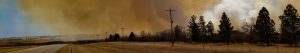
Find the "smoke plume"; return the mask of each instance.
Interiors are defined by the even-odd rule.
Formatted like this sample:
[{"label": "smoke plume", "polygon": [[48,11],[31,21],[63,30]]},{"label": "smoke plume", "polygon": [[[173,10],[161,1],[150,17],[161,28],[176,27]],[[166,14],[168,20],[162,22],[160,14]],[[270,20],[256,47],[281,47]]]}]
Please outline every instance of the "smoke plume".
[{"label": "smoke plume", "polygon": [[240,30],[239,29],[243,22],[251,23],[256,21],[254,20],[250,20],[257,17],[258,12],[262,7],[266,7],[269,10],[271,18],[275,21],[277,30],[279,28],[280,22],[278,16],[281,15],[284,8],[289,2],[299,10],[298,0],[21,0],[22,7],[26,15],[32,23],[35,23],[42,26],[50,31],[54,31],[53,35],[54,34],[64,35],[83,34],[96,34],[107,35],[105,32],[109,34],[116,33],[121,33],[121,27],[127,28],[123,31],[127,34],[131,32],[139,33],[140,31],[153,32],[157,32],[163,30],[170,29],[169,18],[169,14],[165,10],[172,8],[176,10],[173,15],[174,15],[174,25],[178,25],[182,26],[186,28],[188,21],[193,14],[199,16],[203,15],[206,22],[210,21],[214,22],[215,28],[218,29],[219,21],[222,12],[226,12],[230,19],[232,24],[236,30]]},{"label": "smoke plume", "polygon": [[211,17],[213,19],[207,19],[205,20],[210,20],[218,24],[220,17],[222,12],[226,12],[226,13],[229,17],[231,20],[232,25],[236,28],[235,29],[239,30],[243,22],[251,23],[255,22],[255,20],[251,20],[252,18],[256,18],[259,10],[263,7],[265,7],[269,10],[270,14],[270,16],[277,22],[275,23],[279,23],[278,20],[277,16],[281,13],[278,12],[282,9],[280,9],[280,4],[281,6],[280,0],[222,0],[218,3],[220,4],[215,5],[212,9],[205,10],[203,14],[203,15],[207,17]]}]

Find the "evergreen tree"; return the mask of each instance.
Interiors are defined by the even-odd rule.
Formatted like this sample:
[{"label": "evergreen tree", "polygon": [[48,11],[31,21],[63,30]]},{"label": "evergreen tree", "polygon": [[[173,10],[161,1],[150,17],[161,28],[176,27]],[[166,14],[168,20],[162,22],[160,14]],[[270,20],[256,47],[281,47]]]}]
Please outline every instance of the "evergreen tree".
[{"label": "evergreen tree", "polygon": [[201,40],[200,41],[204,42],[204,40],[205,42],[207,38],[206,33],[206,28],[204,18],[204,16],[200,16],[198,25],[199,27],[199,36],[201,36],[197,38]]},{"label": "evergreen tree", "polygon": [[175,32],[174,36],[175,34],[174,38],[174,41],[177,41],[182,33],[181,29],[177,24],[174,29],[174,34]]},{"label": "evergreen tree", "polygon": [[254,25],[255,31],[256,35],[257,33],[257,38],[261,44],[265,44],[270,45],[275,39],[275,29],[274,25],[275,25],[274,21],[269,17],[269,13],[267,9],[264,7],[259,11],[259,14],[257,18],[256,24]]},{"label": "evergreen tree", "polygon": [[177,24],[174,29],[176,29],[174,31],[174,35],[176,36],[173,36],[172,45],[170,46],[174,46],[174,44],[177,40],[178,42],[179,36],[180,36],[182,32],[179,26]]},{"label": "evergreen tree", "polygon": [[206,29],[207,35],[213,35],[214,30],[214,26],[212,22],[210,20],[206,26],[207,30]]},{"label": "evergreen tree", "polygon": [[146,41],[146,35],[147,35],[145,31],[141,31],[140,33],[140,37],[141,36],[139,40],[142,41]]},{"label": "evergreen tree", "polygon": [[115,33],[114,37],[113,37],[115,41],[118,41],[120,37],[121,36],[117,33]]},{"label": "evergreen tree", "polygon": [[295,46],[297,46],[297,42],[299,38],[299,34],[298,36],[297,32],[298,34],[300,29],[299,26],[300,28],[299,24],[299,20],[297,10],[290,4],[289,3],[286,7],[285,11],[284,9],[284,14],[279,17],[282,22],[281,23],[281,40],[287,43],[288,43],[291,47],[293,43]]},{"label": "evergreen tree", "polygon": [[229,19],[225,13],[224,11],[223,14],[221,18],[219,27],[220,29],[219,34],[222,38],[220,39],[224,42],[226,42],[226,44],[229,44],[231,37],[231,32],[233,28],[233,25],[232,27]]},{"label": "evergreen tree", "polygon": [[114,37],[111,33],[109,36],[109,41],[113,41],[114,39]]},{"label": "evergreen tree", "polygon": [[134,33],[132,32],[131,32],[129,37],[129,41],[135,41],[136,37]]},{"label": "evergreen tree", "polygon": [[199,40],[198,39],[199,35],[198,37],[199,33],[199,28],[198,30],[199,27],[195,20],[196,20],[196,16],[194,15],[192,16],[191,17],[191,18],[189,22],[189,26],[188,24],[189,30],[187,30],[191,33],[190,37],[192,41],[194,41],[198,42]]},{"label": "evergreen tree", "polygon": [[208,35],[206,40],[209,41],[210,40],[211,41],[215,41],[215,39],[213,39],[214,35],[213,31],[214,33],[214,26],[212,22],[210,20],[206,26],[206,35]]}]

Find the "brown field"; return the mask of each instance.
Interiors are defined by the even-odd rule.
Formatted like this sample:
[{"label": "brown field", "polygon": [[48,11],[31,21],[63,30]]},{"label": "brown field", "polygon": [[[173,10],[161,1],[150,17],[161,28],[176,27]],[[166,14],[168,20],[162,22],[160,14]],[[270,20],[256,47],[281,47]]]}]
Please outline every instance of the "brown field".
[{"label": "brown field", "polygon": [[203,45],[204,44],[197,44],[181,43],[177,43],[174,47],[170,47],[171,44],[167,42],[100,42],[102,43],[83,44],[71,44],[64,47],[60,50],[59,49],[58,53],[95,53],[99,52],[108,53],[300,53],[300,48],[286,47],[284,45],[276,46],[261,46],[246,44],[234,44],[230,45],[214,44],[206,44],[204,48]]},{"label": "brown field", "polygon": [[[210,44],[205,44],[205,47],[203,47],[203,44],[199,43],[200,44],[182,43],[176,43],[174,47],[170,47],[171,44],[168,42],[98,42],[100,43],[82,44],[59,44],[42,46],[30,48],[28,46],[24,46],[25,48],[29,48],[30,49],[18,50],[19,51],[11,50],[9,51],[15,51],[10,53],[14,53],[59,53],[300,53],[300,48],[290,47],[286,47],[285,45],[265,46],[260,46],[248,44],[233,44],[229,45],[217,44],[208,43]],[[11,47],[14,48],[18,48],[16,47]],[[4,53],[2,52],[0,52],[0,53]]]},{"label": "brown field", "polygon": [[29,48],[38,47],[36,46],[30,45],[32,46],[18,46],[4,47],[0,47],[0,53],[4,53],[9,52],[20,50]]}]

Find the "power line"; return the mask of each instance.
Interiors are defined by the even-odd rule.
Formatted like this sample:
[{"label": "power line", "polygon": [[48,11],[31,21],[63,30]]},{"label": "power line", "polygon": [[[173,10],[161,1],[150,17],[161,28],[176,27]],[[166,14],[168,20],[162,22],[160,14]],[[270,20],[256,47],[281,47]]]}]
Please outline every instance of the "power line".
[{"label": "power line", "polygon": [[[173,21],[172,12],[174,11],[176,10],[174,10],[170,8],[171,9],[165,10],[169,12],[170,18],[171,28],[170,35],[173,36],[172,33],[173,35],[173,28],[172,24],[173,26]],[[171,45],[173,48],[175,40],[175,35],[173,38],[172,45]]]}]

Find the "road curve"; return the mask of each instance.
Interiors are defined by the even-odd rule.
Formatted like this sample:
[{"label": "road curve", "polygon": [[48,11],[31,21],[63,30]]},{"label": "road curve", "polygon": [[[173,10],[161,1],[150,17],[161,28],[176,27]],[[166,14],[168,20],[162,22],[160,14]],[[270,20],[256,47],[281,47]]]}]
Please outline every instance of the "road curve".
[{"label": "road curve", "polygon": [[56,44],[54,45],[48,45],[36,47],[27,49],[20,50],[11,52],[7,52],[10,53],[56,53],[58,50],[68,44]]}]

